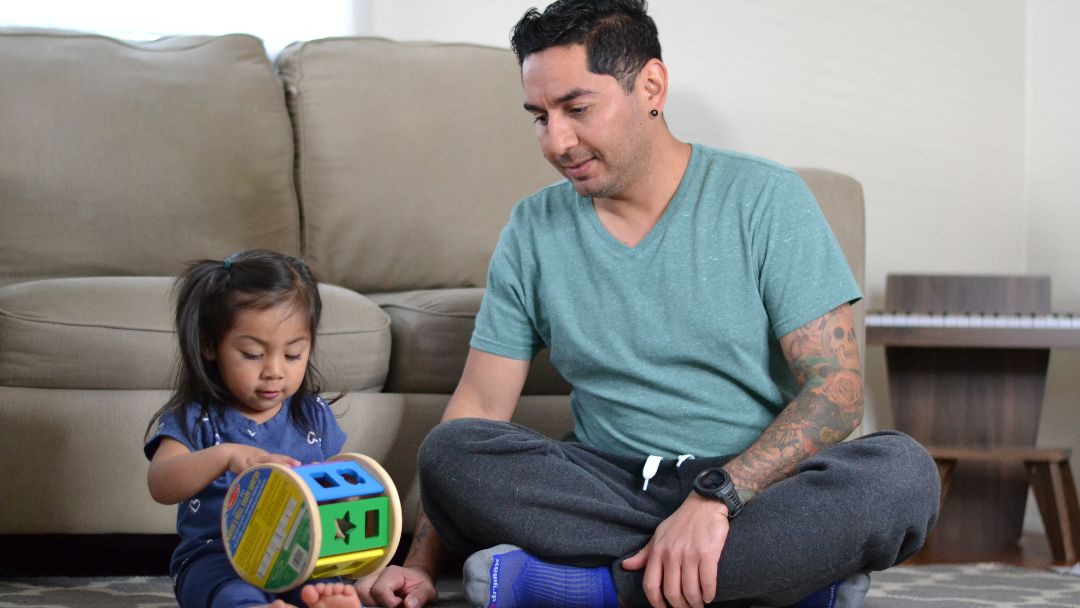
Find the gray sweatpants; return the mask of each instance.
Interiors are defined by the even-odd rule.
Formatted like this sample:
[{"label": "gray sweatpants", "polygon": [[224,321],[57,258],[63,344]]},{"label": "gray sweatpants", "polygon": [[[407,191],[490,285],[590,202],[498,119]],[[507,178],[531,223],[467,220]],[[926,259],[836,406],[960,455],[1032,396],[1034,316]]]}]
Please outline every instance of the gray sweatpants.
[{"label": "gray sweatpants", "polygon": [[[620,598],[626,606],[648,606],[642,589],[643,571],[625,571],[620,564],[650,541],[654,529],[685,500],[700,469],[724,464],[730,457],[691,459],[677,466],[674,459],[665,460],[644,491],[642,471],[646,456],[629,457],[605,453],[573,441],[555,441],[520,425],[479,419],[458,419],[437,426],[421,445],[418,462],[424,508],[432,523],[452,551],[464,555],[501,543],[511,543],[549,561],[585,566],[610,566]],[[935,465],[924,448],[903,433],[883,432],[835,445],[804,461],[795,475],[772,486],[749,502],[732,523],[718,568],[717,606],[788,605],[854,572],[882,570],[901,562],[920,548],[937,515],[940,489]]]}]

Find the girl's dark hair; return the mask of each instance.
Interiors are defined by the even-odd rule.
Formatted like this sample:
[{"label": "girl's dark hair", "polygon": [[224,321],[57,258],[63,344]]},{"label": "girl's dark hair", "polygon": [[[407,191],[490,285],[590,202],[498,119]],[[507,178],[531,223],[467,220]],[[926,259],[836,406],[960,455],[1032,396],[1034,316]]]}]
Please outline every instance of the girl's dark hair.
[{"label": "girl's dark hair", "polygon": [[[243,310],[265,310],[282,304],[293,305],[297,311],[306,313],[312,356],[322,309],[316,277],[300,259],[267,250],[249,250],[236,253],[223,260],[204,260],[189,263],[185,274],[178,278],[174,286],[177,304],[175,318],[180,358],[174,393],[167,403],[153,416],[147,428],[147,437],[157,422],[168,413],[198,406],[209,408],[227,407],[235,400],[224,383],[217,365],[203,356],[206,347],[213,349],[232,327],[239,312]],[[302,430],[311,425],[302,405],[309,396],[321,392],[321,377],[309,356],[304,377],[299,388],[290,401],[289,414],[293,423]]]},{"label": "girl's dark hair", "polygon": [[632,91],[637,75],[650,59],[661,59],[661,49],[656,24],[646,13],[647,3],[643,0],[558,0],[548,6],[542,13],[535,8],[529,9],[511,31],[511,44],[520,66],[528,56],[551,47],[581,44],[585,46],[588,69],[593,73],[614,76],[628,95]]}]

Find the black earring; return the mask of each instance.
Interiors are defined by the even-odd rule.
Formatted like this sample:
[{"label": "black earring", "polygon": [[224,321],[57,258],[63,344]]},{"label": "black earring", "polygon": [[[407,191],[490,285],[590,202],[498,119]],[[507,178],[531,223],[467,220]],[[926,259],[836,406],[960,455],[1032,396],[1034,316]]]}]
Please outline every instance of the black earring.
[{"label": "black earring", "polygon": [[658,116],[658,112],[656,109],[652,109],[650,112],[650,116],[655,118],[656,117]]}]

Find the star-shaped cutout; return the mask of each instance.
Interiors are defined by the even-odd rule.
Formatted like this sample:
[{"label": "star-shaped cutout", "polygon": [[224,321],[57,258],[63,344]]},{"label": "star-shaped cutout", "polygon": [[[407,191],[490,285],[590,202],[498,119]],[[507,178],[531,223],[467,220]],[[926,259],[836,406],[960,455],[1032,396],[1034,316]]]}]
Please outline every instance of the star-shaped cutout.
[{"label": "star-shaped cutout", "polygon": [[335,539],[342,539],[347,545],[349,542],[349,533],[357,527],[357,526],[350,521],[350,513],[346,512],[343,518],[335,518],[335,526],[336,530],[335,535]]}]

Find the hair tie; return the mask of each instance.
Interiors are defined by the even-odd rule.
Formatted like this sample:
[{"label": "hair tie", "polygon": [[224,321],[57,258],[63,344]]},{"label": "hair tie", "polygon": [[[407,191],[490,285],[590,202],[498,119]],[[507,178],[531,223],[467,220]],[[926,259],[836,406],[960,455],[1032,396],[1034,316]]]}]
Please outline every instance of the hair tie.
[{"label": "hair tie", "polygon": [[223,267],[226,272],[230,272],[235,253],[225,258],[223,262]]}]

